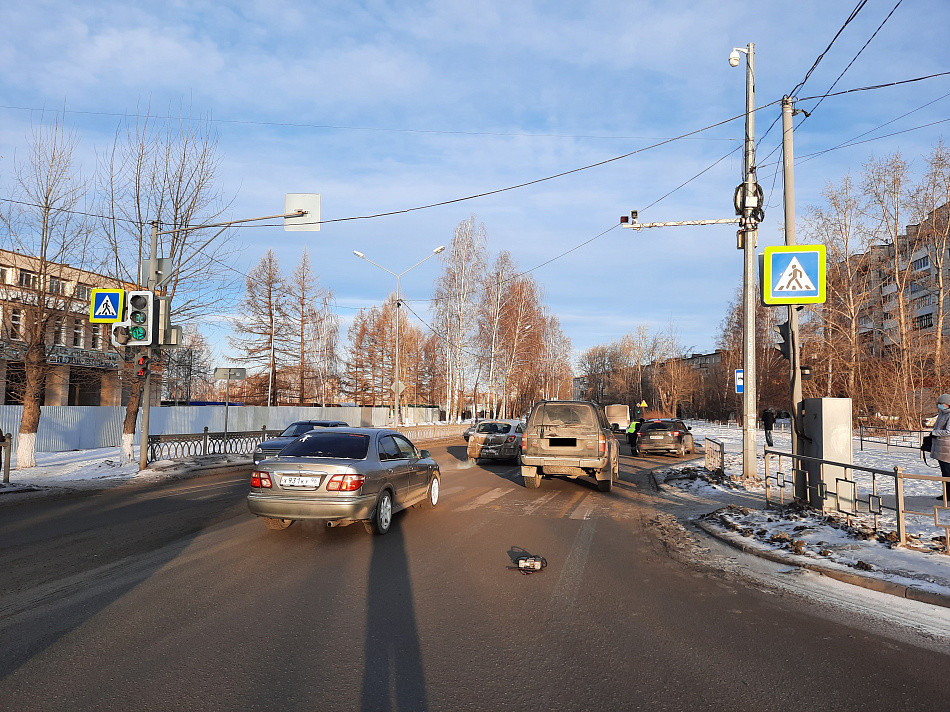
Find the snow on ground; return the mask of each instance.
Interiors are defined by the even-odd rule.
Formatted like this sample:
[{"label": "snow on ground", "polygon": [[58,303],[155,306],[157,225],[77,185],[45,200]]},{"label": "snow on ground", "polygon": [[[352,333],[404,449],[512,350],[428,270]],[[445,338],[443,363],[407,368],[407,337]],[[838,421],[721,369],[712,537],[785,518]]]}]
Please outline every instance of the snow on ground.
[{"label": "snow on ground", "polygon": [[[895,506],[894,477],[855,472],[858,500],[865,503],[873,491],[882,497],[885,510],[877,519],[867,513],[849,517],[840,513],[820,513],[793,505],[790,484],[782,491],[772,485],[771,502],[778,505],[784,493],[784,507],[765,508],[763,432],[757,432],[759,481],[742,482],[742,430],[701,422],[692,422],[692,428],[697,444],[710,437],[723,443],[725,450],[724,477],[718,477],[699,465],[671,467],[658,474],[657,479],[681,491],[724,503],[723,507],[700,518],[728,538],[756,551],[781,553],[789,559],[846,571],[950,597],[950,560],[945,543],[946,529],[934,526],[935,507],[945,507],[938,482],[905,478],[905,508],[925,514],[907,516],[908,546],[897,546],[896,516],[885,508]],[[855,439],[853,464],[889,471],[901,466],[906,474],[939,475],[939,470],[925,465],[916,447],[898,447],[865,441],[863,452]],[[790,434],[775,430],[775,449],[789,452],[791,447]],[[736,494],[745,494],[754,506],[741,506],[731,502]],[[774,459],[770,469],[774,477],[776,467]]]},{"label": "snow on ground", "polygon": [[23,470],[15,470],[15,456],[11,464],[10,483],[0,483],[0,495],[18,492],[63,489],[102,489],[120,485],[153,482],[165,479],[175,479],[192,476],[199,471],[234,464],[248,464],[252,461],[249,455],[211,455],[198,458],[184,458],[180,460],[164,460],[151,463],[147,469],[139,471],[137,447],[134,462],[122,464],[119,447],[51,453],[38,452],[35,456],[36,467]]}]

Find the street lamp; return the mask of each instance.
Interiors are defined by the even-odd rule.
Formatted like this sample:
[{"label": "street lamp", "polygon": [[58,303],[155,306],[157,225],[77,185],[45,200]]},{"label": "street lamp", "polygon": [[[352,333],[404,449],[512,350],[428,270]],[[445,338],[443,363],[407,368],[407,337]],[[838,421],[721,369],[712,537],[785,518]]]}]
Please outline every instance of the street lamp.
[{"label": "street lamp", "polygon": [[759,202],[760,189],[755,179],[754,108],[754,43],[749,43],[746,48],[734,48],[729,57],[729,66],[736,67],[740,62],[740,53],[746,54],[746,106],[745,121],[744,180],[737,194],[736,210],[742,217],[740,225],[740,246],[744,254],[743,309],[743,368],[744,372],[743,401],[743,478],[756,478],[756,382],[755,359],[755,252],[757,237],[757,224],[762,218],[762,207]]},{"label": "street lamp", "polygon": [[397,284],[396,295],[396,317],[395,340],[395,373],[392,388],[394,392],[395,425],[401,425],[400,402],[400,394],[402,387],[399,378],[400,355],[399,346],[399,310],[401,305],[400,292],[400,278],[404,275],[430,258],[444,251],[446,246],[442,245],[434,249],[431,254],[421,260],[411,267],[397,274],[366,257],[364,253],[354,250],[353,254],[396,277]]}]

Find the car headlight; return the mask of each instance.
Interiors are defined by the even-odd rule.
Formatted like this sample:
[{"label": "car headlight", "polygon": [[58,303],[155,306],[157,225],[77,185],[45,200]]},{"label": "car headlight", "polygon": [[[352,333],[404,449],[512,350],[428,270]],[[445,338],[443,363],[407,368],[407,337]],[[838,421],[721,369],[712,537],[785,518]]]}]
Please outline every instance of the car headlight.
[{"label": "car headlight", "polygon": [[263,453],[263,451],[259,446],[254,452],[254,454],[258,455]]}]

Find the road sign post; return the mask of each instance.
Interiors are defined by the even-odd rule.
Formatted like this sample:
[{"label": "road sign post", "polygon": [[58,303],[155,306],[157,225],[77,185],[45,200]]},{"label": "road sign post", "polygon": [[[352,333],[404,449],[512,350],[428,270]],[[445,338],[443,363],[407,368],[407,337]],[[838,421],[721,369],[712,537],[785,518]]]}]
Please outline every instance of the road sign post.
[{"label": "road sign post", "polygon": [[225,414],[224,432],[225,444],[225,452],[227,449],[228,424],[229,404],[229,388],[230,380],[244,380],[246,377],[246,368],[216,368],[214,374],[215,380],[226,379],[226,391]]}]

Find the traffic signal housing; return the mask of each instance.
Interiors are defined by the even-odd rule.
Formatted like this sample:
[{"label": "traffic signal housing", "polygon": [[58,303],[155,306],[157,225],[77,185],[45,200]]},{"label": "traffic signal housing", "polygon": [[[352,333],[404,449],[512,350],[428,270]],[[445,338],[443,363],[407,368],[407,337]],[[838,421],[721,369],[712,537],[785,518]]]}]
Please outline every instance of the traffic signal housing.
[{"label": "traffic signal housing", "polygon": [[143,377],[147,376],[149,369],[151,359],[145,356],[140,356],[137,360],[137,370],[136,375],[139,377]]},{"label": "traffic signal housing", "polygon": [[773,327],[773,329],[779,336],[779,342],[774,345],[781,353],[784,358],[791,361],[791,343],[788,322],[784,322]]},{"label": "traffic signal housing", "polygon": [[155,300],[153,292],[149,290],[128,291],[128,296],[126,313],[129,338],[125,345],[130,346],[148,346],[154,344],[156,327]]},{"label": "traffic signal housing", "polygon": [[119,322],[111,325],[111,341],[114,346],[126,346],[129,342],[130,338],[129,322]]}]

